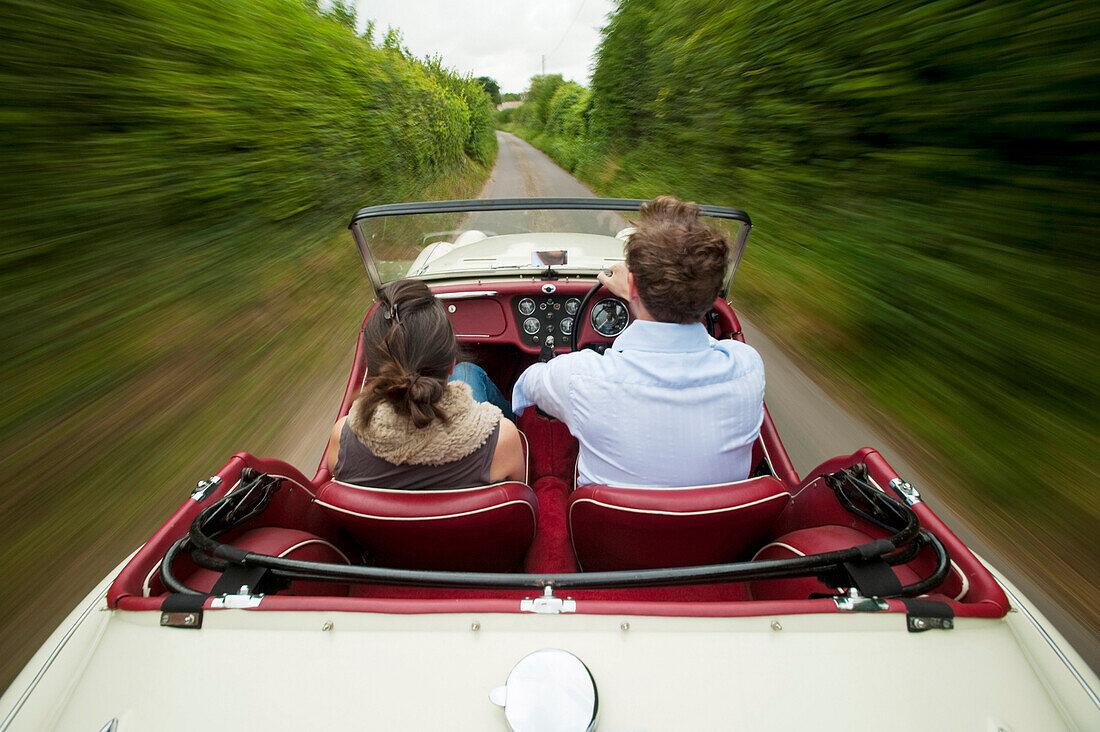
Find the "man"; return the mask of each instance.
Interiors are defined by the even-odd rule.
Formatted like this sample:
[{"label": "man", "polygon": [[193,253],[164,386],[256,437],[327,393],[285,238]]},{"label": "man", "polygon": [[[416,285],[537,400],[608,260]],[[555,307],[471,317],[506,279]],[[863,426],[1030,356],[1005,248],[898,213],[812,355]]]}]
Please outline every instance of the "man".
[{"label": "man", "polygon": [[579,442],[578,482],[628,486],[690,486],[742,480],[749,476],[752,444],[758,435],[763,417],[764,369],[757,351],[736,340],[715,341],[700,321],[720,293],[729,258],[730,240],[700,221],[698,206],[664,195],[643,205],[640,223],[625,245],[625,262],[598,276],[611,293],[627,301],[635,319],[603,355],[587,349],[530,366],[517,381],[512,395],[515,414],[532,404],[564,422]]}]

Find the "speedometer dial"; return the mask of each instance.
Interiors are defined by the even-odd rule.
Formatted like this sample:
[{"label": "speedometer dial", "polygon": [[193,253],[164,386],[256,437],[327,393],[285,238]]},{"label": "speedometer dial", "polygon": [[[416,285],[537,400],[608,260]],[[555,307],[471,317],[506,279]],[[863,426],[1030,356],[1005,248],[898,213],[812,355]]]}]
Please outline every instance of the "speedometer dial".
[{"label": "speedometer dial", "polygon": [[629,319],[628,311],[625,305],[617,299],[607,298],[599,302],[592,308],[590,320],[593,328],[601,335],[608,338],[612,338],[620,334],[627,326]]}]

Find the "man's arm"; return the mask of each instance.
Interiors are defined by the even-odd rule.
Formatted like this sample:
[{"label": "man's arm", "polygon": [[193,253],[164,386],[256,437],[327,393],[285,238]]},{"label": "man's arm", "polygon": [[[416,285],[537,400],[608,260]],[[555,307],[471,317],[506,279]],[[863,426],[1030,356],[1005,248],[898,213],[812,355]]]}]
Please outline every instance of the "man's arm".
[{"label": "man's arm", "polygon": [[512,411],[518,416],[529,406],[536,405],[546,413],[569,424],[571,416],[571,408],[570,387],[572,363],[579,354],[567,354],[543,363],[536,363],[527,368],[517,380],[512,393]]}]

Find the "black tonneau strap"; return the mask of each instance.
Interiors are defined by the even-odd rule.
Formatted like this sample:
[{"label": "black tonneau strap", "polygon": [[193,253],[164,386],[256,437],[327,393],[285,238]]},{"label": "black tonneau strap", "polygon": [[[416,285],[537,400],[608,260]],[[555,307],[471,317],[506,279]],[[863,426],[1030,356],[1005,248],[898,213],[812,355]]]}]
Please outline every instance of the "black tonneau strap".
[{"label": "black tonneau strap", "polygon": [[901,593],[902,586],[900,581],[890,566],[882,558],[866,561],[856,561],[844,562],[843,566],[854,585],[862,595],[870,597],[889,597]]},{"label": "black tonneau strap", "polygon": [[256,595],[271,591],[274,578],[268,568],[260,566],[246,566],[230,565],[221,575],[212,588],[210,594],[216,597],[228,594],[245,594]]}]

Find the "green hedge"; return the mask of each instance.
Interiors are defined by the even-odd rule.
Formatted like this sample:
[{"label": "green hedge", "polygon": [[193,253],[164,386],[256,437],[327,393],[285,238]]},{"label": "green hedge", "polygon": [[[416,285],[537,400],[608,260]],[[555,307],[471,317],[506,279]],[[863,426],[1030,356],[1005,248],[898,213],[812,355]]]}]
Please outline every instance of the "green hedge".
[{"label": "green hedge", "polygon": [[[356,38],[346,27],[293,0],[229,2],[120,1],[6,3],[0,75],[7,102],[0,112],[0,194],[4,198],[0,282],[4,292],[2,348],[12,396],[0,422],[0,435],[50,402],[63,409],[76,391],[117,380],[116,368],[68,369],[43,391],[32,365],[48,358],[72,358],[73,349],[113,333],[127,321],[215,286],[220,308],[251,300],[262,285],[249,275],[273,260],[304,256],[311,242],[327,238],[358,205],[419,197],[426,184],[473,160],[487,166],[496,154],[489,99],[477,83]],[[237,272],[234,288],[218,287]]]},{"label": "green hedge", "polygon": [[6,477],[0,523],[0,625],[32,629],[28,633],[0,635],[0,689],[72,604],[175,509],[195,479],[213,473],[234,450],[294,459],[306,471],[315,466],[339,401],[357,325],[371,296],[345,225],[359,206],[400,200],[475,196],[496,154],[491,102],[480,85],[444,69],[438,60],[417,61],[395,42],[379,47],[350,30],[348,15],[327,14],[306,0],[0,0],[0,214],[0,342],[4,408],[0,412],[1,467]]},{"label": "green hedge", "polygon": [[1100,36],[1100,16],[1091,2],[1072,1],[1053,6],[1020,1],[964,3],[952,0],[832,3],[623,0],[604,31],[592,82],[588,132],[583,138],[520,122],[517,129],[604,194],[643,197],[669,192],[697,200],[743,207],[754,216],[754,237],[733,295],[774,333],[823,371],[872,401],[860,407],[868,416],[884,410],[912,438],[938,456],[937,471],[1021,529],[1072,548],[1083,577],[1100,570],[1095,534],[1100,524],[1100,504],[1092,487],[1100,476],[1096,446],[1100,307],[1097,247],[1100,89],[1095,39]]}]

